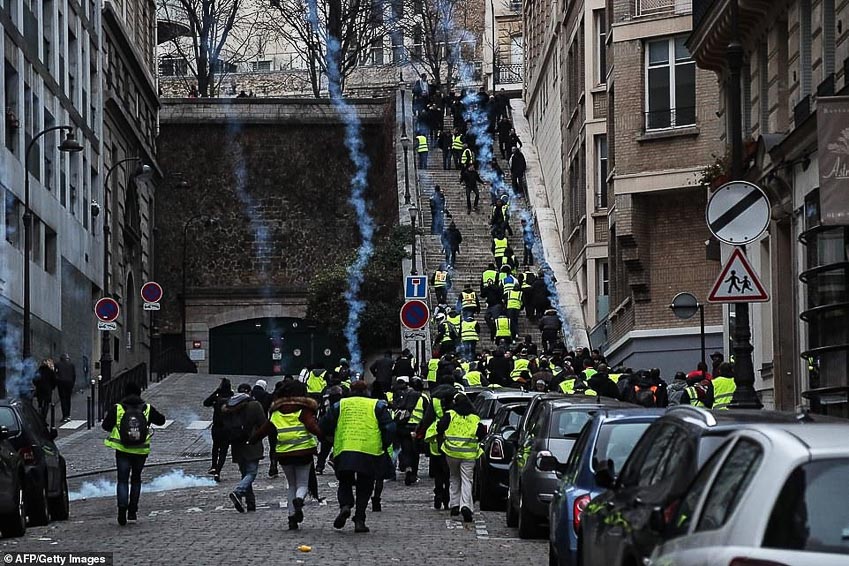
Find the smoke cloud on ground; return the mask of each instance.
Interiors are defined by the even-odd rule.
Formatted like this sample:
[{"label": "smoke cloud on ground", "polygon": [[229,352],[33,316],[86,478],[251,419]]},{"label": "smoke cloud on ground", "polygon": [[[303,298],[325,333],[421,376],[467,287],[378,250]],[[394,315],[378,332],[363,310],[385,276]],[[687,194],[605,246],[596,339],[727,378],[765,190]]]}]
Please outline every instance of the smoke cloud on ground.
[{"label": "smoke cloud on ground", "polygon": [[[195,487],[212,487],[216,485],[215,481],[210,477],[204,477],[187,474],[181,469],[173,469],[169,473],[161,475],[142,485],[142,492],[158,492]],[[116,482],[109,480],[99,479],[92,482],[83,482],[79,490],[70,492],[69,497],[71,501],[108,497],[114,497],[116,493]]]}]

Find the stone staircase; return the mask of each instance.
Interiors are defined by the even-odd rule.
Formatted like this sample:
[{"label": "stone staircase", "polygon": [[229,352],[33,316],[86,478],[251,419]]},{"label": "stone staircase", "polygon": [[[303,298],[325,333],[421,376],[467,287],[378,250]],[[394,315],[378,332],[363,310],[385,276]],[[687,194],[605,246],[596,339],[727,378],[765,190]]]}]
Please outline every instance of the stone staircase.
[{"label": "stone staircase", "polygon": [[[463,240],[456,258],[454,268],[451,272],[452,286],[448,294],[448,305],[454,306],[464,285],[470,282],[474,290],[479,291],[481,275],[493,258],[491,250],[492,239],[490,233],[491,198],[488,185],[479,185],[481,191],[479,209],[467,215],[465,189],[459,179],[459,170],[442,170],[442,152],[437,148],[431,148],[429,158],[429,170],[417,170],[420,200],[417,206],[422,210],[425,271],[429,277],[445,261],[440,235],[431,235],[431,222],[429,201],[434,185],[439,184],[446,198],[446,228],[452,220],[461,232]],[[521,264],[523,247],[520,215],[518,211],[527,206],[524,198],[513,199],[511,210],[511,227],[514,233],[508,240]],[[527,335],[531,335],[535,343],[540,346],[541,334],[536,325],[526,318],[523,311],[519,318],[518,340]],[[496,347],[489,339],[489,332],[484,319],[486,304],[481,298],[481,312],[477,317],[481,330],[478,352]],[[509,169],[506,162],[499,158],[499,164],[506,174],[505,183],[510,187]],[[435,296],[431,293],[431,310],[435,307]],[[531,269],[537,273],[540,266],[536,263]],[[519,265],[519,272],[527,269]],[[435,328],[431,336],[436,337]]]}]

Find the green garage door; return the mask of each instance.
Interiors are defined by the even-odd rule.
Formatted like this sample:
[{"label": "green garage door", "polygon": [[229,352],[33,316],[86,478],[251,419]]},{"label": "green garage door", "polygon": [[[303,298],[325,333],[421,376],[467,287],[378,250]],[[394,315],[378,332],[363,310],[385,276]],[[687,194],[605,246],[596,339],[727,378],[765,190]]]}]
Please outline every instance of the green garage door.
[{"label": "green garage door", "polygon": [[347,355],[339,340],[332,339],[313,322],[294,318],[264,318],[241,321],[210,329],[210,371],[215,374],[272,376],[298,373],[303,368],[312,363],[323,363],[328,367],[335,367],[339,358]]}]

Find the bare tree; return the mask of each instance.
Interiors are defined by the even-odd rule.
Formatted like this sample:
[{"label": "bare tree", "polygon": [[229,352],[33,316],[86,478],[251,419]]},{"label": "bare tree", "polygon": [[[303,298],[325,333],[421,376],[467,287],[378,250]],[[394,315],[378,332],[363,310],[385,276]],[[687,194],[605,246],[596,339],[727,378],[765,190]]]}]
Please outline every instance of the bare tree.
[{"label": "bare tree", "polygon": [[[337,62],[341,86],[344,90],[345,81],[357,66],[377,47],[382,48],[383,39],[388,31],[382,0],[271,0],[266,23],[270,32],[290,45],[304,59],[309,74],[313,95],[320,99],[322,90],[322,76],[327,74],[330,61],[327,46],[328,35],[336,38],[338,45]],[[315,2],[317,22],[310,21],[310,1]]]},{"label": "bare tree", "polygon": [[476,8],[473,3],[462,0],[395,0],[403,3],[403,12],[398,20],[398,26],[407,40],[410,47],[410,62],[415,67],[420,67],[430,74],[435,85],[449,84],[455,79],[461,62],[471,60],[473,53],[473,45],[476,39],[475,34],[470,29]]},{"label": "bare tree", "polygon": [[185,60],[189,70],[196,80],[199,93],[202,97],[217,95],[222,79],[239,64],[253,57],[256,49],[262,49],[263,41],[257,41],[259,11],[247,0],[157,0],[157,18],[185,24],[189,29],[188,35],[174,38],[164,50],[165,54]]}]

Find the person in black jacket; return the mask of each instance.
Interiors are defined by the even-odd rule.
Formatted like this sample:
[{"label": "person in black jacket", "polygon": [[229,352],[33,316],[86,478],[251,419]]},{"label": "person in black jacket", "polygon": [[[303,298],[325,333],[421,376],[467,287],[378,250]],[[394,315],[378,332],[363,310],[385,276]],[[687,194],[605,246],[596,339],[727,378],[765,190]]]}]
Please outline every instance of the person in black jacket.
[{"label": "person in black jacket", "polygon": [[[515,140],[520,147],[512,147],[512,155],[509,161],[509,166],[511,174],[513,190],[517,195],[521,195],[525,194],[527,190],[526,176],[527,164],[524,155],[520,149],[521,143],[516,135]],[[511,134],[510,143],[513,145],[515,133]]]},{"label": "person in black jacket", "polygon": [[511,358],[506,357],[505,350],[499,346],[494,353],[487,366],[490,383],[505,386],[512,386],[510,378],[510,374],[513,368],[513,363]]},{"label": "person in black jacket", "polygon": [[[436,453],[428,446],[427,451],[429,459],[429,477],[434,478],[434,509],[449,509],[449,472],[445,455],[437,448]],[[431,402],[425,410],[424,416],[416,431],[416,438],[420,440],[424,439],[428,429],[432,424],[440,419],[441,415],[437,415],[435,408],[436,403],[440,406],[442,415],[452,407],[453,399],[457,391],[453,384],[446,382],[435,387],[431,392]],[[438,399],[438,403],[433,402]]]},{"label": "person in black jacket", "polygon": [[369,369],[375,379],[372,388],[372,393],[375,398],[382,398],[383,393],[390,390],[392,384],[393,370],[394,362],[392,358],[392,352],[387,349],[384,353],[383,358],[377,360],[371,365]]},{"label": "person in black jacket", "polygon": [[[460,172],[460,181],[464,184],[467,204],[467,214],[471,214],[473,207],[476,212],[479,206],[480,191],[477,184],[488,184],[480,176],[474,164],[473,162]],[[471,202],[471,193],[475,194],[474,203]]]},{"label": "person in black jacket", "polygon": [[[124,397],[119,403],[110,407],[107,411],[101,424],[102,428],[111,434],[106,441],[106,445],[116,450],[118,522],[122,527],[128,520],[133,521],[137,520],[138,505],[141,489],[141,476],[148,454],[139,452],[140,447],[125,447],[121,442],[118,430],[122,424],[117,420],[119,404],[124,412],[144,412],[147,405],[142,399],[140,386],[134,383],[127,383],[124,389]],[[148,434],[148,453],[150,444],[150,425],[164,425],[166,421],[165,417],[151,405],[147,416]]]},{"label": "person in black jacket", "polygon": [[588,387],[595,391],[600,396],[615,399],[619,399],[619,390],[617,385],[609,376],[609,369],[605,364],[601,364],[598,369],[597,373],[593,374],[587,381]]},{"label": "person in black jacket", "polygon": [[56,382],[61,405],[62,421],[64,423],[70,421],[71,399],[76,379],[76,369],[70,358],[70,354],[64,353],[60,356],[60,360],[56,365]]},{"label": "person in black jacket", "polygon": [[415,360],[412,355],[411,351],[406,347],[401,353],[401,354],[395,361],[392,368],[392,376],[396,378],[401,376],[414,377],[417,373],[415,367]]},{"label": "person in black jacket", "polygon": [[445,254],[447,268],[453,268],[456,256],[459,252],[462,241],[462,235],[456,224],[452,221],[448,229],[443,232],[441,241]]},{"label": "person in black jacket", "polygon": [[46,358],[40,363],[33,381],[35,391],[35,395],[38,405],[38,411],[45,423],[47,422],[47,417],[54,390],[56,386],[56,371],[54,363],[51,358]]},{"label": "person in black jacket", "polygon": [[213,475],[216,482],[220,481],[220,474],[226,460],[229,446],[224,429],[221,410],[228,400],[234,393],[232,389],[231,382],[226,378],[222,378],[218,388],[204,400],[203,407],[211,407],[213,410],[213,415],[211,431],[212,441],[212,459],[210,468],[208,473]]}]

